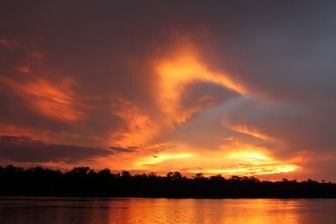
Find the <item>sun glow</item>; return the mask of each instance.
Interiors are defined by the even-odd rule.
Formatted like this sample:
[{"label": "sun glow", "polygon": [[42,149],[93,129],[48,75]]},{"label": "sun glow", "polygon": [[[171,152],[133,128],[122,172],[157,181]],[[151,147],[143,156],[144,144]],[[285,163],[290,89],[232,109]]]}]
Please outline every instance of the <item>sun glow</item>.
[{"label": "sun glow", "polygon": [[242,159],[259,161],[267,161],[271,160],[271,158],[259,152],[233,152],[227,157],[230,159]]},{"label": "sun glow", "polygon": [[137,166],[141,166],[152,165],[164,162],[165,161],[169,160],[184,159],[189,158],[193,156],[193,154],[191,153],[181,152],[183,153],[163,153],[147,157],[141,158],[139,162],[136,163]]},{"label": "sun glow", "polygon": [[243,167],[220,169],[213,169],[193,170],[189,170],[190,173],[202,173],[210,175],[213,174],[234,175],[245,175],[249,176],[254,175],[262,175],[271,174],[286,173],[291,172],[297,169],[297,165],[277,164],[272,164],[270,165],[261,165],[257,166]]},{"label": "sun glow", "polygon": [[246,150],[240,149],[236,149],[235,151],[227,153],[226,155],[222,156],[222,159],[227,165],[223,167],[212,168],[205,163],[205,168],[193,169],[188,170],[191,173],[202,173],[206,175],[216,174],[229,175],[260,175],[273,174],[286,173],[294,171],[298,168],[298,166],[287,162],[277,160],[268,155],[266,149],[250,146],[245,146]]}]

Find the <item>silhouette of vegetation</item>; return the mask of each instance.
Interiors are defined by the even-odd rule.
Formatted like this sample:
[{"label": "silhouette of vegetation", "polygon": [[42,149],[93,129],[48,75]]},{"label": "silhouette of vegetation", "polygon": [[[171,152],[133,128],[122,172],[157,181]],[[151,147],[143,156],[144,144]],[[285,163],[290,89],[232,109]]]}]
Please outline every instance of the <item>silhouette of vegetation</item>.
[{"label": "silhouette of vegetation", "polygon": [[127,171],[115,174],[108,169],[105,169],[97,172],[87,167],[77,167],[68,172],[64,172],[38,167],[27,169],[20,168],[10,165],[6,167],[0,167],[0,195],[31,196],[91,196],[98,197],[102,196],[117,197],[156,197],[179,198],[317,198],[336,197],[336,184],[330,182],[326,183],[325,181],[319,182],[312,180],[300,181],[283,179],[282,181],[261,181],[254,177],[245,177],[233,176],[227,179],[220,175],[205,177],[201,174],[197,174],[192,178],[188,178],[177,172],[170,172],[165,176],[158,176],[153,173],[132,175]]}]

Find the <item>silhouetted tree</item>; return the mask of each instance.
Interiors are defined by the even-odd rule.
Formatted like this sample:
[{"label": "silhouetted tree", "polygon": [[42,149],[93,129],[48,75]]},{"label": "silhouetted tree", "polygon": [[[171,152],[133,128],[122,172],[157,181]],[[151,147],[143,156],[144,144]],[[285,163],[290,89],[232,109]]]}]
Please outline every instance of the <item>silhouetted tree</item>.
[{"label": "silhouetted tree", "polygon": [[194,179],[199,180],[200,179],[204,179],[204,175],[201,173],[197,173],[194,178]]},{"label": "silhouetted tree", "polygon": [[182,173],[176,172],[169,172],[167,175],[167,177],[168,179],[173,181],[177,180],[181,180],[183,178],[181,174]]},{"label": "silhouetted tree", "polygon": [[129,171],[122,171],[121,176],[125,178],[131,177],[131,175]]},{"label": "silhouetted tree", "polygon": [[171,197],[178,198],[185,197],[204,198],[249,197],[288,198],[317,197],[321,198],[326,197],[332,197],[336,198],[336,184],[329,182],[320,182],[309,179],[299,182],[295,180],[282,179],[281,181],[261,181],[254,177],[246,177],[233,176],[228,179],[218,175],[207,177],[200,173],[196,174],[192,179],[184,177],[180,172],[170,172],[164,177],[159,176],[154,173],[132,175],[127,171],[122,171],[121,174],[114,174],[108,169],[101,170],[96,172],[88,167],[76,167],[67,172],[63,173],[58,170],[47,169],[40,167],[36,167],[28,169],[23,169],[10,165],[6,167],[0,167],[0,195],[57,196],[99,196],[122,197]]}]

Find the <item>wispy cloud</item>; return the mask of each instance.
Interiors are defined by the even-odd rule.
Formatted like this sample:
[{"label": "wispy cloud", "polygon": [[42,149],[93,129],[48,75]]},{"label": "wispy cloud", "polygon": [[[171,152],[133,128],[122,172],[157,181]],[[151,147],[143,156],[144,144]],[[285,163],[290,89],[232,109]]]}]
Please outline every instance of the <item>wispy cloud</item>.
[{"label": "wispy cloud", "polygon": [[14,80],[1,76],[0,77],[0,82],[8,87],[29,104],[33,110],[46,116],[60,121],[69,122],[75,122],[80,120],[84,118],[85,114],[80,109],[80,103],[72,88],[75,82],[71,79],[64,79],[60,82],[56,84],[44,79],[40,79],[25,81],[18,81]]}]

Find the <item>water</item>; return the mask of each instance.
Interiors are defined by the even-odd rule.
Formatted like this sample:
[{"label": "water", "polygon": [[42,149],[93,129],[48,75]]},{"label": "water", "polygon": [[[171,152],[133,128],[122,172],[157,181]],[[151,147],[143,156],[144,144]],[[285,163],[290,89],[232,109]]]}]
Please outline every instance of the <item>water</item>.
[{"label": "water", "polygon": [[336,199],[289,199],[154,199],[118,198],[114,199],[90,198],[0,198],[0,223],[11,224],[110,224],[206,224],[283,224],[336,224]]}]

